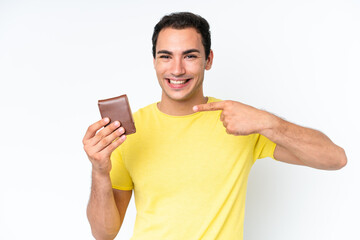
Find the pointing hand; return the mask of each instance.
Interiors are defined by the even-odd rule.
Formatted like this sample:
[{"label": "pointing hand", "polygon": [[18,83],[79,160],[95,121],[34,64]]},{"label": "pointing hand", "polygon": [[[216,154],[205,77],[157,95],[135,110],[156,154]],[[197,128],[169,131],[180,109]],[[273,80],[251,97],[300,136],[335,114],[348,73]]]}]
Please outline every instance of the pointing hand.
[{"label": "pointing hand", "polygon": [[247,135],[255,133],[259,133],[264,130],[270,127],[270,123],[272,115],[266,112],[242,103],[234,101],[226,100],[227,101],[214,102],[203,104],[197,105],[193,107],[194,112],[205,111],[215,111],[220,110],[222,111],[220,119],[222,121],[227,133],[235,135]]}]

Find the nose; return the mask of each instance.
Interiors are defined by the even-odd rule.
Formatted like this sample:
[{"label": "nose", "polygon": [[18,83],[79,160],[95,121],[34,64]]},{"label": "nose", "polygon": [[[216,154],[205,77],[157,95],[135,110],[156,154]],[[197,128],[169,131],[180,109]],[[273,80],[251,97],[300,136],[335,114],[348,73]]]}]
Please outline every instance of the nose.
[{"label": "nose", "polygon": [[182,59],[181,58],[179,59],[174,59],[172,69],[172,75],[176,76],[180,76],[185,74],[186,72],[186,70]]}]

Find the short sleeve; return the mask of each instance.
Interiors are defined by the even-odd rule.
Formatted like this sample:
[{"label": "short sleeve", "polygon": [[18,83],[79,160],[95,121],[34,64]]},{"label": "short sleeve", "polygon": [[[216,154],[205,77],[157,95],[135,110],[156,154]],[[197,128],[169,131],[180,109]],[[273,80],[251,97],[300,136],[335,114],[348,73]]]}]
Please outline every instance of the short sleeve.
[{"label": "short sleeve", "polygon": [[258,159],[269,157],[273,159],[275,159],[274,157],[274,153],[276,145],[277,144],[273,142],[269,139],[262,135],[258,134],[256,136],[254,150],[254,162]]},{"label": "short sleeve", "polygon": [[133,183],[129,173],[127,170],[123,161],[123,158],[121,153],[121,149],[119,146],[111,155],[112,168],[110,174],[111,181],[112,183],[112,187],[119,190],[132,190],[133,188]]}]

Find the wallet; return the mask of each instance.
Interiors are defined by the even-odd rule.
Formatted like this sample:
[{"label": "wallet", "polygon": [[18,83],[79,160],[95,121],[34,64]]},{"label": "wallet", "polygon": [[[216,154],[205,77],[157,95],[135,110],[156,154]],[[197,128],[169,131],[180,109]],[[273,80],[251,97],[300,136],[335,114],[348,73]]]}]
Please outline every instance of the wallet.
[{"label": "wallet", "polygon": [[109,117],[110,121],[106,126],[115,121],[120,121],[121,125],[125,130],[125,135],[127,135],[135,133],[136,131],[135,125],[133,119],[132,114],[127,96],[126,97],[126,94],[120,96],[112,98],[100,100],[98,100],[98,104],[100,112],[102,118]]}]

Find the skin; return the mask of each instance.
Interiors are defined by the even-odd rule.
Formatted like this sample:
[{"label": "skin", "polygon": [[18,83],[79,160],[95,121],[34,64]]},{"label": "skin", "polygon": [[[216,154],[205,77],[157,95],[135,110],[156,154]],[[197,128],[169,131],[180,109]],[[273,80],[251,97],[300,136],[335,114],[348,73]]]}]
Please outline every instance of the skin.
[{"label": "skin", "polygon": [[[201,111],[222,111],[220,118],[228,134],[237,135],[246,135],[256,133],[262,134],[277,144],[274,155],[277,160],[288,163],[307,166],[320,169],[333,170],[346,166],[347,160],[344,150],[332,142],[327,136],[320,132],[312,129],[302,127],[286,121],[270,113],[236,101],[225,101],[209,103],[203,93],[204,71],[211,69],[213,58],[213,51],[206,58],[200,35],[193,27],[180,30],[170,28],[166,28],[160,31],[156,48],[156,55],[153,61],[156,73],[162,92],[161,100],[158,104],[159,110],[167,114],[177,116],[186,115]],[[84,149],[92,165],[92,184],[90,198],[87,210],[87,215],[95,238],[103,240],[115,238],[122,224],[128,204],[131,198],[132,191],[123,191],[112,189],[109,173],[111,169],[110,154],[127,139],[120,122],[115,122],[104,128],[110,119],[105,118],[91,125],[88,129],[83,139]],[[189,80],[185,87],[173,88],[168,84],[169,80]]]},{"label": "skin", "polygon": [[119,231],[125,215],[127,207],[132,195],[132,191],[121,191],[112,188],[110,177],[111,164],[110,157],[111,153],[126,140],[126,136],[122,134],[125,132],[118,120],[103,129],[103,127],[110,121],[107,117],[93,124],[89,127],[83,139],[84,149],[92,165],[92,181],[91,192],[87,210],[88,219],[91,226],[93,236],[97,239],[100,240],[114,239]]},{"label": "skin", "polygon": [[[160,87],[162,88],[162,94],[161,101],[157,107],[163,112],[170,115],[187,115],[193,113],[192,108],[195,104],[206,103],[208,99],[204,98],[203,89],[204,71],[211,69],[213,57],[213,53],[211,50],[208,57],[205,56],[205,50],[201,40],[201,35],[193,28],[182,29],[180,30],[169,28],[164,28],[159,34],[156,49],[156,55],[153,61]],[[168,86],[168,79],[177,80],[182,80],[189,79],[189,83],[187,87],[180,89],[173,89]]]},{"label": "skin", "polygon": [[222,112],[220,119],[225,127],[228,134],[237,135],[246,135],[256,133],[262,134],[277,144],[274,153],[275,159],[283,162],[326,170],[335,170],[340,169],[346,165],[347,159],[344,150],[340,147],[334,144],[327,136],[320,132],[309,128],[305,128],[286,121],[270,113],[263,111],[242,103],[233,101],[223,101],[221,102],[216,102],[194,106],[193,110],[196,112],[201,111],[212,111],[221,110]]}]

